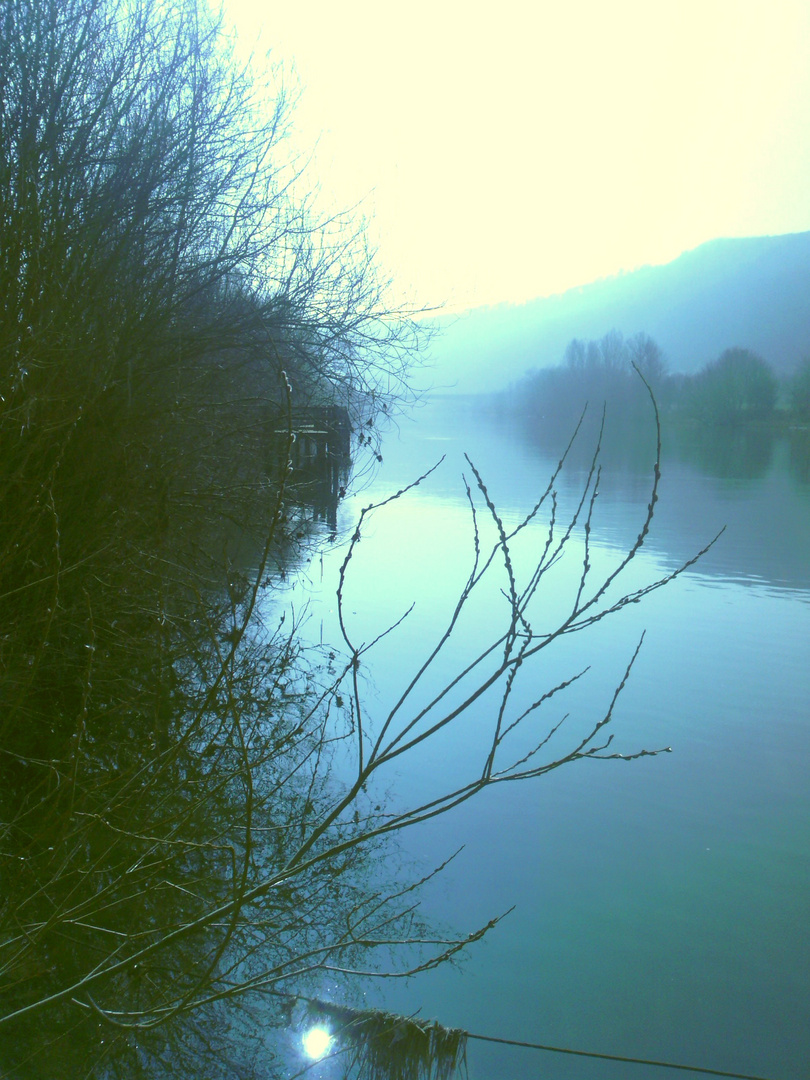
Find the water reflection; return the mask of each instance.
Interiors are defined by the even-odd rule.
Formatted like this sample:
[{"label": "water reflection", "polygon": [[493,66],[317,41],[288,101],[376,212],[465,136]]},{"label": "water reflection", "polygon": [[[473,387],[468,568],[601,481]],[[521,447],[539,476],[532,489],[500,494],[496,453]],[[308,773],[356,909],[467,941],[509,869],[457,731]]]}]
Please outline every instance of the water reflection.
[{"label": "water reflection", "polygon": [[4,1025],[0,1051],[4,1076],[163,1076],[168,1066],[182,1075],[241,1076],[258,1057],[266,1070],[274,1055],[254,1033],[285,1023],[273,994],[261,1006],[232,996],[234,987],[273,969],[281,976],[291,955],[305,955],[319,942],[343,937],[340,921],[360,886],[362,858],[343,857],[340,873],[306,885],[294,879],[251,903],[238,901],[291,858],[303,835],[335,797],[327,776],[328,747],[320,746],[313,713],[330,672],[308,665],[285,628],[227,643],[229,628],[244,617],[244,595],[214,614],[215,595],[208,595],[195,638],[189,640],[189,622],[150,641],[141,637],[137,670],[126,656],[100,656],[78,738],[51,737],[46,757],[6,752],[1,759],[3,833],[2,1012],[21,1014],[17,1023]]},{"label": "water reflection", "polygon": [[[358,804],[356,818],[336,821],[310,844],[312,856],[343,843],[339,859],[324,858],[312,871],[281,874],[341,795],[329,763],[353,724],[334,691],[335,655],[303,647],[284,612],[263,618],[282,574],[309,550],[320,518],[334,522],[348,463],[348,429],[319,415],[306,434],[316,451],[295,454],[289,471],[290,434],[281,431],[268,457],[280,467],[258,477],[238,460],[182,477],[189,487],[155,494],[149,473],[123,510],[107,498],[82,500],[78,486],[53,501],[60,511],[55,541],[52,513],[32,523],[40,532],[21,557],[10,543],[0,564],[5,592],[0,763],[0,1019],[0,1074],[22,1077],[244,1076],[281,1068],[288,987],[323,991],[322,965],[356,963],[368,910],[398,926],[399,912],[369,884],[382,853],[381,843],[354,848],[351,837],[371,827],[380,808]],[[395,877],[394,862],[388,861],[385,886]],[[346,933],[347,911],[358,936]]]},{"label": "water reflection", "polygon": [[276,439],[269,444],[270,475],[278,475],[281,469],[289,466],[288,480],[290,497],[293,504],[310,508],[312,522],[325,525],[331,538],[336,536],[338,504],[347,491],[351,466],[351,448],[352,432],[349,412],[344,408],[333,405],[295,409],[285,420],[285,424],[274,432]]},{"label": "water reflection", "polygon": [[[810,433],[795,431],[779,434],[764,427],[736,430],[675,426],[665,421],[663,427],[663,479],[655,526],[648,545],[672,567],[686,560],[708,537],[725,527],[725,535],[701,563],[700,573],[802,593],[810,588],[810,490],[807,483]],[[601,541],[622,545],[632,530],[622,529],[623,506],[642,502],[652,456],[650,425],[611,425],[609,414],[606,419],[602,491],[610,505],[603,509]],[[539,469],[550,467],[560,453],[553,429],[517,425],[505,415],[485,403],[467,401],[466,410],[478,434],[477,453],[486,455],[487,466],[498,480],[510,485],[506,472],[510,466],[518,477],[527,476],[537,462]],[[593,417],[579,446],[573,448],[572,460],[580,480],[596,435]],[[492,438],[509,451],[508,455],[485,449]],[[511,484],[519,501],[519,480]]]},{"label": "water reflection", "polygon": [[[593,665],[593,688],[576,702],[579,713],[602,708],[609,679],[644,627],[648,634],[616,720],[623,740],[674,746],[672,754],[644,763],[575,769],[551,775],[536,786],[502,790],[409,838],[412,849],[430,865],[464,840],[467,848],[429,899],[430,911],[463,927],[516,903],[518,907],[460,975],[440,970],[408,990],[390,988],[386,1005],[485,1034],[779,1076],[799,1076],[810,1058],[809,951],[803,920],[810,891],[809,800],[804,764],[810,751],[808,641],[810,637],[810,506],[796,462],[802,459],[796,440],[778,437],[705,471],[701,464],[711,442],[683,450],[665,429],[662,493],[641,565],[647,575],[678,565],[723,524],[727,533],[695,571],[618,620],[611,633],[582,640],[580,659]],[[415,612],[373,675],[379,701],[396,700],[401,669],[438,631],[452,606],[459,573],[470,557],[469,514],[460,477],[468,450],[509,521],[526,513],[561,449],[528,442],[517,428],[462,402],[428,409],[385,448],[385,464],[363,503],[391,492],[446,452],[447,462],[411,505],[410,516],[377,525],[377,537],[397,559],[396,572],[368,551],[363,578],[355,582],[371,632],[375,613],[416,600]],[[607,448],[593,538],[597,555],[607,561],[638,527],[648,492],[650,445],[625,432]],[[500,1080],[548,1069],[561,1078],[625,1077],[624,1067],[526,1056],[526,1052],[471,1046],[471,1075]],[[463,738],[422,763],[422,776],[408,781],[426,786],[469,752]],[[575,499],[586,456],[559,482],[560,501]],[[640,1080],[655,1080],[659,1071],[633,1067]]]},{"label": "water reflection", "polygon": [[722,428],[696,424],[688,427],[674,426],[670,433],[670,439],[673,458],[692,466],[704,475],[733,480],[751,480],[764,478],[771,469],[777,435],[771,427],[753,425]]},{"label": "water reflection", "polygon": [[[413,855],[431,868],[465,840],[468,848],[428,898],[428,914],[456,927],[476,927],[517,901],[518,908],[465,970],[432,972],[408,991],[390,990],[387,1004],[477,1032],[780,1075],[798,1075],[810,1056],[805,915],[810,878],[807,784],[808,619],[807,592],[807,504],[776,447],[761,477],[706,476],[670,447],[654,529],[638,561],[642,579],[665,574],[725,523],[729,538],[700,568],[572,649],[566,660],[591,665],[593,685],[574,701],[576,717],[600,717],[643,627],[649,631],[615,721],[626,747],[674,745],[676,753],[636,764],[583,762],[534,786],[506,785],[414,835]],[[299,884],[283,882],[230,920],[229,898],[287,859],[301,829],[317,822],[340,774],[296,729],[296,717],[310,712],[332,675],[328,650],[320,667],[301,663],[285,633],[240,634],[256,549],[247,544],[248,558],[220,563],[220,575],[184,593],[201,630],[192,636],[176,607],[156,605],[144,636],[142,609],[125,611],[92,641],[100,607],[77,626],[76,656],[91,640],[93,663],[77,661],[58,698],[34,700],[41,719],[54,704],[65,719],[65,731],[3,760],[6,999],[19,1007],[72,983],[77,992],[48,1011],[49,1046],[36,1013],[1,1048],[12,1076],[76,1076],[249,1075],[268,1066],[267,1028],[286,1019],[270,983],[258,1004],[230,998],[231,982],[283,972],[289,956],[322,949],[324,935],[337,941],[359,895],[374,896],[389,865],[385,849]],[[358,621],[379,629],[416,600],[415,614],[385,641],[384,659],[367,677],[373,707],[392,699],[447,621],[473,549],[470,508],[458,477],[469,449],[507,523],[524,517],[559,457],[474,413],[425,413],[400,442],[391,438],[375,485],[339,510],[340,474],[329,476],[324,531],[352,527],[359,503],[393,492],[449,450],[447,466],[381,522],[354,569]],[[592,558],[600,570],[639,529],[649,496],[650,441],[635,449],[629,436],[605,446],[606,464],[595,509]],[[475,734],[491,720],[493,703],[485,699],[440,753],[425,753],[398,798],[410,800],[473,760]],[[495,1079],[537,1072],[533,1064],[477,1049],[472,1074]],[[218,908],[224,915],[181,938],[161,962],[148,945]],[[558,480],[560,513],[579,499],[585,455]],[[464,647],[486,635],[501,597],[496,592],[469,621]],[[80,984],[99,962],[125,960],[142,949],[142,960],[114,971],[102,988]],[[321,496],[290,510],[285,527],[307,533]],[[115,1026],[173,1009],[173,1024],[152,1029]],[[337,550],[324,569],[324,607],[332,601]],[[585,1078],[598,1073],[554,1061],[555,1075]],[[212,997],[197,1013],[183,1011],[201,985]],[[552,664],[538,673],[541,694],[558,676]],[[77,747],[64,739],[77,714],[83,720]],[[13,700],[19,718],[32,701],[19,694]],[[560,588],[572,583],[561,560]],[[541,524],[526,539],[543,544]]]},{"label": "water reflection", "polygon": [[789,434],[788,439],[789,455],[788,459],[790,472],[801,487],[807,487],[810,483],[810,428],[795,428]]}]

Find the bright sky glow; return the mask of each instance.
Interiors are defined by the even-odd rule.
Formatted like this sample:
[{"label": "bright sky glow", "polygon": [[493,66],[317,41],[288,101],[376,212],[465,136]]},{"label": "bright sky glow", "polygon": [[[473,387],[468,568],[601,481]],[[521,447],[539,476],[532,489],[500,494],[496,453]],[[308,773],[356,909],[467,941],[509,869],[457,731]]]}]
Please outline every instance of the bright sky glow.
[{"label": "bright sky glow", "polygon": [[319,141],[315,168],[321,185],[343,206],[363,200],[383,266],[422,305],[445,302],[455,305],[526,300],[647,263],[664,262],[713,237],[772,234],[810,230],[810,2],[796,0],[503,0],[496,4],[462,0],[341,0],[313,0],[269,6],[256,0],[226,0],[226,9],[247,47],[261,30],[261,49],[296,72],[302,92],[294,123],[305,146]]},{"label": "bright sky glow", "polygon": [[319,1027],[315,1027],[308,1030],[303,1037],[303,1045],[305,1053],[311,1058],[316,1060],[322,1058],[328,1051],[332,1042],[332,1037],[326,1029]]}]

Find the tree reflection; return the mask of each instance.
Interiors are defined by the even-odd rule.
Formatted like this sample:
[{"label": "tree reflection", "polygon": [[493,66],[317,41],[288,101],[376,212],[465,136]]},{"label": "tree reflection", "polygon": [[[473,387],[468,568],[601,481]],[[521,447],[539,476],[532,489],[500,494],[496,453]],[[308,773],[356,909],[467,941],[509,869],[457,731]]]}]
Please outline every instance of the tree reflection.
[{"label": "tree reflection", "polygon": [[775,431],[766,425],[716,427],[702,424],[680,428],[673,426],[670,436],[677,457],[695,466],[701,473],[722,479],[741,480],[759,479],[767,474],[771,466],[777,436]]},{"label": "tree reflection", "polygon": [[324,515],[333,520],[349,466],[349,416],[334,407],[341,434],[317,460],[295,465],[293,449],[306,409],[294,413],[285,387],[268,366],[245,389],[244,374],[231,359],[191,371],[173,370],[168,401],[166,381],[113,390],[61,446],[51,469],[44,435],[5,443],[1,498],[7,526],[0,547],[0,592],[3,596],[0,746],[0,860],[4,894],[0,914],[0,1019],[20,1014],[0,1025],[0,1070],[27,1075],[134,1075],[165,1055],[202,1053],[219,1043],[223,1062],[242,1051],[205,1030],[238,969],[240,982],[252,978],[252,956],[276,968],[287,954],[306,956],[310,940],[333,932],[344,888],[357,890],[360,858],[345,858],[341,873],[316,879],[305,895],[279,881],[255,910],[242,902],[245,894],[284,863],[331,793],[327,775],[330,753],[345,735],[329,693],[329,663],[303,656],[289,623],[267,626],[261,612],[277,581],[308,549]]},{"label": "tree reflection", "polygon": [[[339,956],[355,945],[345,926],[363,861],[353,848],[322,869],[315,843],[306,875],[286,869],[335,795],[327,767],[353,719],[340,720],[327,666],[299,654],[294,627],[265,625],[266,597],[334,512],[345,481],[350,430],[374,441],[373,418],[408,396],[404,376],[421,334],[402,307],[390,305],[359,221],[348,215],[317,216],[297,158],[283,149],[290,116],[283,84],[238,62],[223,15],[203,1],[121,3],[117,0],[7,0],[0,16],[0,835],[0,1071],[21,1075],[163,1074],[182,1046],[223,1046],[221,1002],[268,972],[304,983],[325,939]],[[305,426],[318,444],[339,441],[325,461],[296,461]],[[358,826],[350,820],[329,832],[338,844]]]},{"label": "tree reflection", "polygon": [[810,438],[808,438],[808,428],[798,427],[789,431],[789,461],[791,472],[800,486],[807,487],[810,483]]},{"label": "tree reflection", "polygon": [[[135,700],[101,699],[96,686],[82,730],[50,758],[4,758],[4,884],[2,958],[4,1012],[21,1014],[3,1040],[6,1069],[34,1075],[162,1075],[160,1062],[195,1061],[195,1068],[238,1075],[238,1057],[250,1052],[249,1023],[241,1009],[222,1010],[237,988],[270,989],[292,977],[299,992],[326,962],[345,965],[368,945],[359,941],[375,925],[401,922],[396,902],[373,887],[379,845],[338,849],[360,831],[373,829],[380,812],[357,801],[354,817],[336,824],[310,854],[311,872],[283,874],[301,845],[339,796],[339,786],[329,772],[336,752],[353,727],[332,690],[333,664],[305,657],[285,621],[271,628],[251,614],[251,633],[232,636],[230,627],[242,628],[251,599],[232,592],[216,618],[198,611],[199,634],[190,641],[189,624],[144,641],[137,671],[119,670],[119,684],[140,689]],[[260,1031],[284,1016],[273,995],[262,997]],[[108,660],[101,685],[114,685],[114,673]],[[55,1042],[42,1040],[43,1014]],[[317,861],[328,846],[331,858]]]},{"label": "tree reflection", "polygon": [[[198,409],[189,410],[191,427],[160,461],[172,463],[168,493],[135,475],[135,495],[119,506],[101,496],[82,505],[80,484],[42,486],[44,508],[30,539],[41,565],[8,546],[7,562],[26,574],[24,591],[38,598],[30,612],[16,593],[6,636],[7,727],[2,760],[3,909],[0,913],[0,1043],[3,1068],[16,1076],[164,1076],[167,1071],[214,1076],[285,1073],[285,1039],[276,1033],[300,996],[347,998],[373,975],[410,975],[450,960],[496,925],[497,918],[464,934],[439,934],[419,920],[418,892],[426,879],[400,871],[394,845],[399,831],[445,813],[492,785],[535,779],[575,760],[643,758],[659,749],[615,750],[611,728],[617,703],[635,662],[637,647],[600,714],[572,719],[554,712],[569,688],[587,675],[583,664],[539,690],[529,674],[536,658],[667,584],[695,560],[646,584],[619,585],[651,528],[660,480],[660,430],[647,507],[634,540],[603,578],[596,575],[591,557],[601,471],[600,434],[574,507],[563,512],[555,491],[576,435],[525,520],[507,529],[472,461],[468,492],[473,548],[469,577],[427,657],[402,673],[402,693],[386,715],[369,716],[360,672],[376,642],[394,632],[406,613],[371,640],[356,640],[346,609],[353,562],[368,517],[424,480],[363,511],[347,549],[336,597],[344,652],[305,651],[293,620],[271,614],[276,571],[305,539],[312,508],[294,502],[294,411],[289,407],[285,451],[275,483],[261,481],[253,454],[185,460],[182,446],[206,443]],[[431,795],[385,803],[385,778],[459,726],[484,696],[490,704],[481,736],[459,776],[445,776]],[[442,664],[450,640],[462,639],[470,608],[494,587],[502,618],[484,647],[449,673]],[[580,569],[564,597],[558,592],[554,569],[573,546]],[[546,586],[557,593],[553,619],[544,600]],[[532,562],[515,558],[521,542],[531,545]],[[328,485],[340,482],[339,465],[329,462]]]}]

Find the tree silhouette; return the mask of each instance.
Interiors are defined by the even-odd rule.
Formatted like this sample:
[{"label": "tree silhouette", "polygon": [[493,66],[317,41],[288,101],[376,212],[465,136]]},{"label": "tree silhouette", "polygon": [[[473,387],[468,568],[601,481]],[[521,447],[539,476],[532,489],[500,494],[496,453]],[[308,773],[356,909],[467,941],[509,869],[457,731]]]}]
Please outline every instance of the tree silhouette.
[{"label": "tree silhouette", "polygon": [[[469,576],[439,638],[404,677],[401,696],[386,716],[368,716],[361,676],[376,642],[356,641],[346,613],[353,561],[372,508],[364,511],[347,549],[338,596],[343,646],[312,655],[301,648],[294,619],[274,610],[278,580],[306,541],[314,499],[296,490],[295,443],[314,416],[343,444],[373,441],[374,415],[396,407],[417,330],[387,300],[361,233],[349,218],[318,221],[282,148],[288,104],[236,63],[222,23],[198,0],[8,0],[0,15],[0,498],[3,526],[0,536],[0,873],[0,1062],[13,1076],[161,1076],[172,1070],[249,1075],[251,1053],[267,1072],[283,1070],[279,1047],[249,1035],[283,1026],[295,999],[328,981],[346,993],[367,977],[420,971],[450,959],[498,921],[456,936],[435,933],[419,923],[416,880],[396,860],[396,835],[498,784],[535,779],[573,760],[639,757],[658,750],[615,750],[611,726],[632,656],[603,712],[573,731],[555,709],[584,666],[518,706],[516,688],[537,657],[664,585],[677,574],[621,592],[622,576],[646,540],[658,495],[659,463],[636,540],[608,576],[595,581],[590,558],[602,444],[597,441],[579,504],[562,520],[555,488],[566,454],[525,521],[507,529],[472,462],[468,490],[473,547]],[[456,726],[485,695],[496,699],[474,771],[426,799],[391,807],[382,795],[391,773]],[[493,578],[505,603],[489,644],[420,703],[416,698]],[[583,568],[557,624],[536,623],[535,613],[556,562],[575,547]],[[522,579],[513,552],[543,520],[540,558]]]},{"label": "tree silhouette", "polygon": [[778,384],[773,371],[764,359],[748,349],[735,347],[725,350],[717,360],[706,365],[693,381],[694,409],[701,419],[711,423],[732,424],[742,421],[767,419],[773,412],[776,403]]},{"label": "tree silhouette", "polygon": [[[560,710],[566,691],[587,675],[586,665],[526,698],[518,690],[537,658],[668,583],[685,568],[625,593],[615,588],[647,539],[657,499],[659,465],[655,465],[649,506],[635,541],[606,577],[594,580],[590,557],[600,471],[598,445],[579,501],[568,519],[559,519],[555,487],[565,456],[526,519],[507,530],[473,464],[469,495],[473,544],[469,576],[442,632],[403,680],[402,693],[384,717],[369,715],[360,676],[381,637],[395,632],[404,615],[373,640],[355,644],[346,614],[352,564],[369,515],[384,509],[385,503],[364,510],[344,559],[337,600],[345,648],[308,667],[292,632],[270,631],[263,616],[264,568],[240,590],[226,587],[220,613],[155,640],[143,662],[164,692],[166,726],[144,739],[130,692],[105,704],[93,689],[90,665],[82,690],[97,712],[59,760],[24,762],[35,776],[18,777],[4,840],[11,882],[2,927],[2,959],[7,1007],[0,1029],[12,1033],[11,1046],[29,1048],[28,1030],[44,1016],[67,1036],[77,1024],[75,1055],[83,1070],[99,1053],[94,1040],[100,1024],[120,1049],[92,1067],[113,1076],[130,1068],[135,1045],[145,1075],[158,1075],[164,1046],[214,1069],[209,1057],[230,1068],[235,1043],[216,1048],[200,1039],[200,1017],[212,1024],[227,1002],[233,1031],[259,1007],[265,1028],[286,1024],[291,1004],[329,980],[349,993],[357,980],[420,971],[446,961],[491,929],[496,919],[454,939],[420,926],[416,898],[421,883],[393,873],[390,843],[400,831],[444,813],[495,784],[533,780],[576,760],[629,760],[661,752],[654,748],[615,749],[611,724],[638,650],[630,658],[602,714],[575,720]],[[383,794],[392,767],[401,771],[415,754],[462,724],[469,709],[487,697],[489,722],[471,771],[425,797],[388,806]],[[490,587],[507,603],[489,644],[438,684],[430,677],[452,640],[462,639],[469,606]],[[557,623],[534,620],[545,610],[544,587],[563,553],[578,547],[582,569]],[[534,544],[541,517],[547,539],[538,562],[521,577],[515,552],[522,541]],[[272,1051],[264,1048],[265,1069],[272,1065]]]}]

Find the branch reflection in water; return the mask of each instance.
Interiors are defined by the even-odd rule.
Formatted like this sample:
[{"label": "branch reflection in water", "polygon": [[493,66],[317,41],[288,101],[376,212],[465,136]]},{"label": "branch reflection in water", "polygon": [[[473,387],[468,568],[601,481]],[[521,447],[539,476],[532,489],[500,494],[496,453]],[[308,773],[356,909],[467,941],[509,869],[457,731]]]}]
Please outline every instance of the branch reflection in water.
[{"label": "branch reflection in water", "polygon": [[[426,927],[419,915],[418,892],[443,866],[416,879],[390,845],[399,831],[447,812],[492,785],[536,778],[578,759],[635,759],[662,751],[645,747],[616,751],[610,724],[641,644],[633,651],[604,711],[565,738],[570,719],[558,712],[536,725],[587,672],[583,666],[524,701],[516,690],[539,654],[601,622],[667,584],[694,562],[623,592],[619,585],[650,531],[660,482],[660,434],[649,502],[635,539],[610,573],[596,577],[590,554],[600,476],[601,437],[596,445],[578,503],[569,517],[561,517],[555,488],[566,453],[532,509],[518,525],[506,526],[471,460],[467,488],[472,540],[472,568],[441,633],[405,680],[399,698],[380,720],[367,715],[361,674],[375,648],[401,624],[403,615],[369,640],[356,641],[347,606],[353,560],[371,514],[407,497],[421,479],[361,513],[341,568],[337,599],[343,651],[306,649],[284,615],[271,623],[273,584],[267,573],[275,523],[252,577],[228,562],[225,588],[190,587],[171,613],[159,608],[154,634],[138,638],[137,668],[117,669],[112,649],[96,659],[91,606],[88,617],[88,661],[81,674],[80,698],[89,704],[77,737],[55,742],[38,754],[7,755],[5,869],[8,886],[2,928],[4,1067],[34,1076],[59,1066],[60,1075],[159,1076],[164,1066],[225,1076],[255,1068],[284,1070],[290,1001],[307,990],[339,1000],[357,1000],[369,978],[410,975],[452,960],[496,925],[498,917],[459,935]],[[428,798],[385,800],[393,765],[401,770],[460,723],[474,704],[486,698],[486,731],[479,730],[468,773]],[[493,587],[505,602],[505,617],[487,645],[447,679],[433,683],[433,667],[450,641],[462,633],[467,610]],[[540,628],[534,616],[543,586],[569,545],[581,555],[581,570],[557,622]],[[543,550],[525,577],[514,546],[542,517],[546,525]],[[352,747],[353,776],[333,766]],[[54,1038],[47,1044],[38,1037],[45,1021]],[[123,700],[115,691],[124,683],[133,689]]]}]

